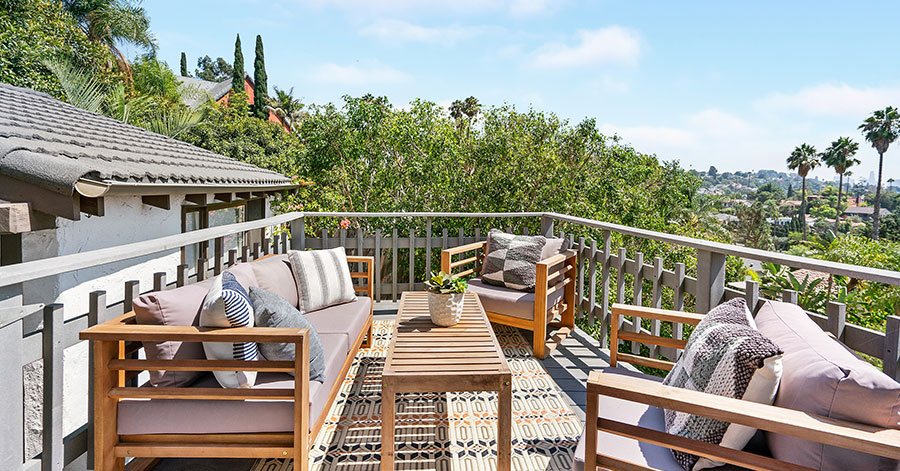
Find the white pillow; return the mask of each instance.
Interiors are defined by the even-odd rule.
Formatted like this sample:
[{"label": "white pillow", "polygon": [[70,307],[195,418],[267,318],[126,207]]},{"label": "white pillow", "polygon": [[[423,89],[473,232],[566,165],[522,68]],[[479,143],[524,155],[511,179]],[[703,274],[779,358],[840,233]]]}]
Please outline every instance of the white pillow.
[{"label": "white pillow", "polygon": [[[203,303],[200,316],[200,327],[254,327],[254,312],[247,292],[237,281],[231,272],[226,271],[221,275],[216,277]],[[214,360],[258,360],[258,348],[256,342],[225,343],[221,342],[202,342],[207,359]],[[213,371],[214,375],[221,386],[225,388],[250,388],[255,384],[256,371]]]},{"label": "white pillow", "polygon": [[298,307],[300,312],[304,314],[338,304],[354,301],[356,297],[344,247],[333,248],[335,249],[306,251],[289,251],[289,258],[291,266],[297,287],[299,300]]}]

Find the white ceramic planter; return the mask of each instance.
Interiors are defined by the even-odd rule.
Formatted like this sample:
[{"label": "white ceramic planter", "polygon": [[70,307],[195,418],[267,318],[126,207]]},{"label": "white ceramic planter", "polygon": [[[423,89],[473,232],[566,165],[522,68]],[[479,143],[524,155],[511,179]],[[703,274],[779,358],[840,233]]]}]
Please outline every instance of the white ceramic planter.
[{"label": "white ceramic planter", "polygon": [[443,326],[448,327],[457,324],[460,320],[463,308],[464,293],[452,294],[440,294],[429,292],[428,295],[430,316],[433,323],[439,326]]}]

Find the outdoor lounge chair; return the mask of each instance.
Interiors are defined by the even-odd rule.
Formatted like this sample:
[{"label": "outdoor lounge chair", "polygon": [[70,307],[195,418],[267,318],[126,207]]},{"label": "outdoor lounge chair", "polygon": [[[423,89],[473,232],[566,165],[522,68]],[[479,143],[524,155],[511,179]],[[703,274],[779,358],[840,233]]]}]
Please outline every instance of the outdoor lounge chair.
[{"label": "outdoor lounge chair", "polygon": [[[574,327],[576,264],[576,251],[567,250],[548,256],[537,264],[535,292],[531,293],[485,284],[479,277],[469,280],[469,292],[477,293],[491,322],[533,331],[533,353],[536,358],[543,359],[565,338],[569,335]],[[487,242],[485,241],[443,250],[441,254],[441,270],[447,274],[467,266],[472,266],[455,274],[462,277],[481,273]],[[554,338],[547,342],[548,326],[558,330]],[[465,255],[473,252],[471,257],[454,261],[452,257]],[[558,314],[560,321],[553,321]]]},{"label": "outdoor lounge chair", "polygon": [[[863,391],[854,390],[855,404],[845,405],[843,411],[829,412],[828,416],[808,412],[813,406],[803,402],[815,401],[816,389],[807,379],[793,382],[809,390],[790,400],[791,407],[768,405],[663,385],[661,378],[618,367],[617,362],[626,359],[631,363],[670,371],[674,363],[658,359],[618,353],[616,347],[619,338],[673,348],[683,348],[686,341],[623,330],[619,327],[621,316],[636,316],[640,318],[697,325],[704,316],[696,314],[616,304],[611,309],[610,367],[591,372],[587,381],[586,426],[575,452],[573,471],[611,469],[683,471],[669,450],[678,450],[727,464],[715,470],[754,469],[764,470],[855,469],[893,469],[891,464],[871,467],[871,460],[900,459],[900,429],[883,427],[885,423],[897,422],[891,413],[881,414],[882,426],[876,426],[830,417],[846,415],[849,409],[869,409],[864,412],[871,415],[886,399],[890,409],[892,387],[873,394],[879,398],[870,401]],[[663,409],[674,410],[763,430],[741,451],[666,433]],[[776,448],[784,455],[808,459],[800,450],[806,446],[822,454],[822,464],[813,468],[774,458]],[[804,344],[808,339],[824,332],[813,332],[794,323],[783,325]],[[807,316],[799,307],[782,303],[760,309],[799,310],[799,316]],[[814,352],[815,359],[822,358],[826,365],[831,366],[826,347]],[[840,391],[825,387],[825,395],[839,401]],[[782,390],[790,373],[786,356]],[[840,346],[835,350],[838,357],[849,353]],[[791,354],[788,342],[784,341],[786,355]],[[844,371],[836,369],[839,383]],[[898,408],[897,395],[893,393],[893,404]]]}]

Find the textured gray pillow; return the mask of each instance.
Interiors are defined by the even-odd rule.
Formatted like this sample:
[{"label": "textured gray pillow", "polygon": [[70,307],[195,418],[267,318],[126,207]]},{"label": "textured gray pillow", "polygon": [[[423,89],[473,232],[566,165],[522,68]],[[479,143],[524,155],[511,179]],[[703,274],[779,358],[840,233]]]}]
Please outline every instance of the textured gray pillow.
[{"label": "textured gray pillow", "polygon": [[536,282],[536,265],[542,258],[542,251],[547,239],[542,236],[527,236],[510,234],[494,229],[489,234],[487,249],[481,275],[484,283],[522,291],[534,291]]},{"label": "textured gray pillow", "polygon": [[[737,298],[719,305],[709,312],[694,329],[681,356],[664,381],[666,385],[755,402],[771,404],[774,400],[781,374],[782,350],[758,331],[744,298]],[[664,410],[665,425],[667,433],[741,450],[755,433],[754,429],[709,418],[671,410]],[[698,457],[684,452],[672,450],[675,459],[686,470],[695,471],[723,465],[712,460],[702,459],[698,462]]]},{"label": "textured gray pillow", "polygon": [[[259,288],[251,287],[249,291],[249,295],[255,314],[255,324],[259,327],[309,328],[310,380],[325,382],[325,358],[324,349],[316,329],[312,325],[299,311],[286,300],[277,294]],[[295,343],[258,343],[259,351],[268,361],[293,361],[295,357]]]}]

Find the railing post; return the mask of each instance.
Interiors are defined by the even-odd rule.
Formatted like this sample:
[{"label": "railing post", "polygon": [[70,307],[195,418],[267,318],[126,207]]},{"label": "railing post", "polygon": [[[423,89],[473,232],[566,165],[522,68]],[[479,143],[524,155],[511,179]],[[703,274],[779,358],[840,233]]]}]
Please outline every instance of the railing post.
[{"label": "railing post", "polygon": [[230,267],[234,265],[236,263],[237,259],[237,249],[229,249],[228,253],[228,257],[227,266]]},{"label": "railing post", "polygon": [[214,239],[214,272],[215,276],[221,274],[223,266],[224,246],[224,237],[218,237]]},{"label": "railing post", "polygon": [[167,284],[166,281],[166,272],[156,272],[153,276],[153,291],[161,291],[165,289]]},{"label": "railing post", "polygon": [[432,270],[431,266],[432,262],[433,251],[432,246],[432,218],[427,216],[426,221],[426,237],[425,254],[426,252],[425,262],[426,266],[425,271],[425,279],[429,278]]},{"label": "railing post", "polygon": [[759,302],[759,282],[751,280],[745,280],[745,298],[748,308],[755,317],[757,310],[757,306]]},{"label": "railing post", "polygon": [[603,249],[601,257],[602,270],[601,279],[601,310],[600,314],[601,318],[601,322],[599,343],[602,346],[607,344],[607,328],[610,319],[609,310],[609,295],[610,273],[611,239],[611,235],[610,231],[603,231]]},{"label": "railing post", "polygon": [[[90,292],[89,297],[88,328],[94,326],[106,320],[107,314],[106,292],[101,290]],[[94,381],[89,377],[88,386],[88,420],[87,443],[87,464],[86,468],[89,470],[94,470]],[[88,370],[92,375],[94,371],[94,355],[89,347],[88,364]]]},{"label": "railing post", "polygon": [[846,321],[846,304],[830,301],[827,305],[826,311],[827,315],[827,325],[828,331],[834,335],[837,340],[842,340]]},{"label": "railing post", "polygon": [[704,314],[720,303],[724,296],[725,282],[725,265],[726,257],[724,254],[716,253],[705,250],[697,249],[697,278],[696,313]]},{"label": "railing post", "polygon": [[208,268],[208,262],[206,258],[201,258],[197,259],[196,276],[196,281],[199,282],[203,281],[206,279]]},{"label": "railing post", "polygon": [[883,369],[884,373],[896,380],[900,381],[900,316],[888,316],[886,321],[885,342],[883,357]]},{"label": "railing post", "polygon": [[16,321],[0,326],[0,343],[3,347],[3,361],[0,361],[0,395],[3,399],[0,409],[0,469],[21,469],[24,461],[24,436],[23,413],[24,409],[22,355],[23,357],[22,320],[18,318]]},{"label": "railing post", "polygon": [[42,345],[43,371],[42,447],[41,460],[41,471],[62,471],[64,461],[63,452],[63,386],[64,376],[62,335],[64,325],[63,304],[52,304],[45,306],[43,312]]},{"label": "railing post", "polygon": [[176,267],[176,287],[181,287],[186,284],[188,275],[187,274],[189,269],[189,265],[185,264],[181,264]]},{"label": "railing post", "polygon": [[548,237],[553,237],[554,231],[554,219],[547,215],[541,215],[541,235]]},{"label": "railing post", "polygon": [[783,302],[789,303],[797,305],[799,304],[799,295],[797,291],[793,290],[783,290],[782,294],[782,298]]},{"label": "railing post", "polygon": [[305,216],[294,220],[290,222],[291,240],[291,248],[294,250],[305,250]]},{"label": "railing post", "polygon": [[123,311],[127,313],[133,310],[133,300],[139,295],[140,291],[139,284],[139,280],[130,280],[125,282],[124,287],[123,307]]}]

